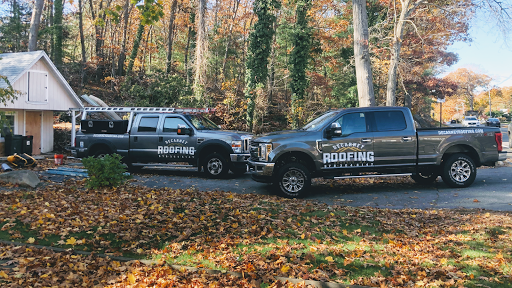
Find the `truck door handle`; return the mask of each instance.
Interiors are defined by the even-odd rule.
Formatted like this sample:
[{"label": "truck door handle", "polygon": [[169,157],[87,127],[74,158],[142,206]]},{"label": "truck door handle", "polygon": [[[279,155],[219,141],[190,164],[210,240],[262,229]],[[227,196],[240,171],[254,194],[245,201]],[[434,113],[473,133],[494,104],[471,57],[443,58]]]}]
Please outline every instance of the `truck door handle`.
[{"label": "truck door handle", "polygon": [[159,137],[159,142],[162,142],[163,141],[163,137]]},{"label": "truck door handle", "polygon": [[361,139],[361,142],[364,143],[371,143],[372,141],[372,140],[368,138],[365,138]]},{"label": "truck door handle", "polygon": [[405,142],[407,142],[412,140],[412,137],[404,137],[401,139]]},{"label": "truck door handle", "polygon": [[134,138],[134,142],[138,142],[138,137],[136,135]]}]

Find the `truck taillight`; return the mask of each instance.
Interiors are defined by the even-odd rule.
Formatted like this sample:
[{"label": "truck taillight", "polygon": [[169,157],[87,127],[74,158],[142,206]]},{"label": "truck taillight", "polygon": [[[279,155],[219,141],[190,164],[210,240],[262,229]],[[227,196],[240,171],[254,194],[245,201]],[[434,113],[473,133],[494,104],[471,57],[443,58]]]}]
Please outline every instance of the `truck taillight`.
[{"label": "truck taillight", "polygon": [[496,133],[495,134],[495,138],[497,145],[499,153],[500,152],[501,152],[503,148],[502,143],[502,133],[500,132]]}]

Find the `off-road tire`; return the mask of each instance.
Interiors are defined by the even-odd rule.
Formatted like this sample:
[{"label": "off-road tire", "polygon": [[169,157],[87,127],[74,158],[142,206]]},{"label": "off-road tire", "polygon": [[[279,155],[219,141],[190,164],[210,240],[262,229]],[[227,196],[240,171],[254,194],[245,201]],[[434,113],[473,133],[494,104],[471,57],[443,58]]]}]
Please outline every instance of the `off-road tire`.
[{"label": "off-road tire", "polygon": [[93,153],[93,157],[96,158],[102,158],[106,156],[104,155],[112,154],[108,151],[103,149],[99,149],[101,150],[98,150]]},{"label": "off-road tire", "polygon": [[229,169],[228,163],[225,159],[221,154],[215,152],[210,154],[204,159],[203,164],[204,173],[210,178],[218,179],[221,178],[225,178],[228,173]]},{"label": "off-road tire", "polygon": [[307,193],[311,185],[311,178],[309,170],[302,164],[293,162],[285,165],[278,170],[276,181],[274,184],[278,194],[287,198],[300,198],[304,197]]},{"label": "off-road tire", "polygon": [[412,174],[411,177],[416,183],[421,184],[428,184],[432,183],[436,181],[439,175],[437,173],[429,172],[425,173],[421,172],[420,173]]},{"label": "off-road tire", "polygon": [[474,181],[477,173],[475,164],[472,158],[465,154],[459,153],[450,156],[443,162],[442,171],[442,179],[448,186],[456,188],[461,188],[470,186]]}]

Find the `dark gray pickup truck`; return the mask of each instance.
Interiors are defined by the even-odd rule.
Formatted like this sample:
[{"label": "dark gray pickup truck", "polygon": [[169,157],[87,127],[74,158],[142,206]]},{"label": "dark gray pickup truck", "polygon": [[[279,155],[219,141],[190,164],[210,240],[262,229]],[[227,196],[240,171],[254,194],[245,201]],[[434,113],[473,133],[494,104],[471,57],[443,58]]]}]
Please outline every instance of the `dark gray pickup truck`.
[{"label": "dark gray pickup truck", "polygon": [[249,167],[255,181],[275,184],[278,192],[287,197],[303,197],[311,184],[311,179],[317,177],[335,179],[409,175],[416,181],[422,183],[433,182],[440,175],[446,184],[452,187],[466,187],[472,184],[476,176],[476,168],[483,165],[494,165],[496,161],[506,159],[506,153],[502,151],[502,135],[499,128],[482,127],[466,128],[454,128],[450,127],[417,129],[409,108],[401,107],[367,107],[338,110],[327,112],[309,123],[299,130],[274,132],[252,140]]},{"label": "dark gray pickup truck", "polygon": [[[77,157],[95,156],[99,157],[106,154],[116,153],[122,156],[131,169],[144,166],[195,167],[199,170],[203,169],[206,174],[213,178],[220,178],[225,176],[229,170],[236,174],[246,173],[252,135],[246,132],[222,130],[215,124],[200,113],[203,109],[150,108],[146,107],[86,107],[82,113],[81,127],[75,138],[75,147],[71,147],[72,154]],[[96,113],[115,116],[121,120],[107,119],[87,119]],[[123,113],[126,119],[119,118]]]}]

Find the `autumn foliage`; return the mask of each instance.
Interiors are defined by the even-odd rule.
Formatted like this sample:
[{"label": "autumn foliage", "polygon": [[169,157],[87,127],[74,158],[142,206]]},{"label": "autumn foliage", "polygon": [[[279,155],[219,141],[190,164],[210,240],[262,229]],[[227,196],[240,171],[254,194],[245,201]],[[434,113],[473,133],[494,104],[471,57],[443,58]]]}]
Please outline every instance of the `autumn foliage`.
[{"label": "autumn foliage", "polygon": [[[3,247],[0,251],[0,260],[5,259],[12,269],[1,268],[0,277],[3,286],[15,287],[63,285],[72,286],[82,282],[85,287],[102,286],[125,287],[122,285],[192,287],[258,287],[262,283],[275,285],[277,277],[284,277],[384,287],[445,287],[482,285],[489,286],[509,285],[512,260],[510,256],[512,219],[507,213],[481,210],[417,210],[413,209],[395,210],[363,207],[329,206],[310,201],[284,199],[273,196],[249,194],[236,194],[220,191],[204,192],[191,189],[183,190],[143,188],[134,182],[115,188],[95,190],[85,188],[83,181],[74,180],[59,184],[48,183],[37,190],[7,189],[0,194],[0,239],[25,243],[30,246],[21,248]],[[135,261],[126,263],[115,260],[32,248],[35,244],[65,248],[115,256],[156,259],[159,265],[147,266]],[[241,278],[223,274],[215,275],[169,267],[165,264],[243,273]]]}]

